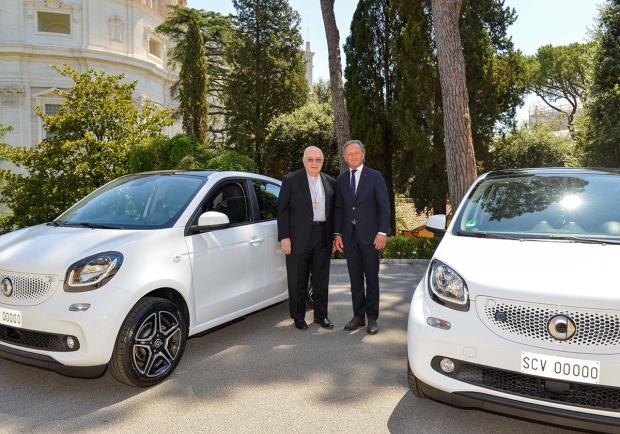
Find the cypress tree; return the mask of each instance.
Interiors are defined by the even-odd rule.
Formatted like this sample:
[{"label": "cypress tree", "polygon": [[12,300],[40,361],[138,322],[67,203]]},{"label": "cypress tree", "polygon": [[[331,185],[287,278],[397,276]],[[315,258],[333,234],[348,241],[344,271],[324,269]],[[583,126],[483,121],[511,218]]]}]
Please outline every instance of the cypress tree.
[{"label": "cypress tree", "polygon": [[609,0],[602,9],[595,38],[596,44],[591,85],[586,104],[586,112],[589,119],[589,125],[587,137],[589,143],[586,146],[587,164],[605,167],[620,167],[620,0]]},{"label": "cypress tree", "polygon": [[286,0],[232,0],[237,14],[233,20],[233,31],[227,45],[226,60],[231,70],[225,88],[225,103],[227,114],[228,139],[232,147],[251,156],[256,163],[258,170],[262,172],[266,168],[264,143],[270,121],[277,116],[299,108],[306,102],[308,95],[308,87],[305,77],[305,66],[301,49],[302,40],[299,28],[300,18],[298,13],[292,9]]}]

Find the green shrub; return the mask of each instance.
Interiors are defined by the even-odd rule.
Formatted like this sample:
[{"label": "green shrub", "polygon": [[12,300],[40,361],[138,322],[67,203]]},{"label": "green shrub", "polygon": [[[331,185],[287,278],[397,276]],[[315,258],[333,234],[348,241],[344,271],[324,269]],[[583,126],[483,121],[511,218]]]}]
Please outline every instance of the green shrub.
[{"label": "green shrub", "polygon": [[[380,258],[387,259],[430,259],[433,255],[442,237],[424,238],[415,238],[399,236],[388,237],[387,246],[380,252]],[[345,259],[344,255],[336,251],[333,259]]]}]

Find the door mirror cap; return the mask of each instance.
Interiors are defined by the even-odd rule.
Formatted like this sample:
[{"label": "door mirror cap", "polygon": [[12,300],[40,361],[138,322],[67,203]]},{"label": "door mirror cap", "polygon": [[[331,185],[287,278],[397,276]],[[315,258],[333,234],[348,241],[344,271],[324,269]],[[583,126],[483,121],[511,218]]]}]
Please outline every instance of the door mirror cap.
[{"label": "door mirror cap", "polygon": [[230,223],[227,215],[220,212],[212,211],[208,211],[202,214],[201,214],[198,220],[198,224],[191,227],[192,231],[199,233],[225,228],[229,227]]},{"label": "door mirror cap", "polygon": [[429,217],[425,224],[426,229],[431,232],[435,234],[442,235],[446,232],[446,215],[442,214],[437,214]]}]

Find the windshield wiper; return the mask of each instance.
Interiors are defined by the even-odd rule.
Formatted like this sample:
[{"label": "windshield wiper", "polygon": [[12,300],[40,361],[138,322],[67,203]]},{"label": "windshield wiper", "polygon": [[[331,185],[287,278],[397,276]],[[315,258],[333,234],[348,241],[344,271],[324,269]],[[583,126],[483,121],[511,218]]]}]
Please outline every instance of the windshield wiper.
[{"label": "windshield wiper", "polygon": [[68,223],[64,225],[68,226],[83,227],[93,229],[124,229],[122,226],[116,225],[99,224],[95,223],[83,222],[80,222],[76,223]]},{"label": "windshield wiper", "polygon": [[57,227],[64,226],[63,224],[58,222],[54,220],[55,221],[48,222],[47,224],[48,226],[52,226]]},{"label": "windshield wiper", "polygon": [[597,244],[605,245],[607,244],[616,245],[620,245],[620,240],[610,240],[595,238],[586,237],[573,235],[549,235],[547,239],[556,240],[562,240],[578,242],[582,243]]},{"label": "windshield wiper", "polygon": [[522,241],[524,238],[515,237],[503,234],[498,233],[482,232],[466,232],[458,231],[457,235],[467,236],[481,238],[491,238],[500,239],[513,240]]}]

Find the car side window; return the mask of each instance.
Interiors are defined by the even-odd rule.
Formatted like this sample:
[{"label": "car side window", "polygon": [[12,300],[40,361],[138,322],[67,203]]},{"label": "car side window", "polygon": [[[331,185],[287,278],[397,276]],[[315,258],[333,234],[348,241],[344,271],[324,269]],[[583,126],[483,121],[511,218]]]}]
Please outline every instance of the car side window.
[{"label": "car side window", "polygon": [[271,220],[277,218],[277,201],[280,191],[280,187],[274,184],[254,180],[253,183],[254,190],[257,198],[260,216],[260,220]]},{"label": "car side window", "polygon": [[220,212],[227,215],[231,224],[241,224],[251,222],[251,211],[249,198],[244,187],[241,183],[236,182],[234,183],[229,183],[219,187],[207,202],[203,212],[212,211]]}]

